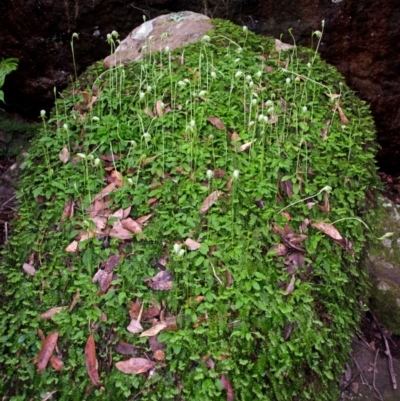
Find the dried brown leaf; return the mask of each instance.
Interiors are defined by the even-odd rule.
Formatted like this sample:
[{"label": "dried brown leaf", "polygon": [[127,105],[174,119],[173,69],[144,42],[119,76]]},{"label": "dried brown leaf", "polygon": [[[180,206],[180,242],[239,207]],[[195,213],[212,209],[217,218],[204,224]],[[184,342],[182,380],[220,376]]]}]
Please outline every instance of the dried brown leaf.
[{"label": "dried brown leaf", "polygon": [[65,249],[66,252],[76,252],[78,249],[78,243],[79,245],[78,241],[75,240],[71,242]]},{"label": "dried brown leaf", "polygon": [[93,198],[93,201],[97,201],[102,199],[114,191],[115,191],[116,187],[116,183],[114,182],[112,182],[107,186]]},{"label": "dried brown leaf", "polygon": [[184,242],[184,243],[188,248],[190,251],[194,251],[200,248],[201,244],[196,241],[189,238],[187,238]]},{"label": "dried brown leaf", "polygon": [[158,100],[156,103],[156,110],[158,117],[161,117],[164,113],[163,107],[163,103],[162,100]]},{"label": "dried brown leaf", "polygon": [[342,109],[339,104],[339,102],[337,102],[336,107],[337,105],[337,110],[338,110],[341,121],[345,124],[348,124],[349,122],[349,121],[345,115]]},{"label": "dried brown leaf", "polygon": [[61,306],[63,307],[54,307],[41,314],[40,317],[41,320],[47,320],[52,319],[54,315],[59,313],[63,310],[67,308],[66,306]]},{"label": "dried brown leaf", "polygon": [[65,204],[61,218],[61,221],[70,220],[74,215],[74,201],[70,199],[71,200],[67,200]]},{"label": "dried brown leaf", "polygon": [[133,235],[131,232],[122,227],[122,225],[121,221],[116,221],[113,226],[109,233],[110,237],[117,238],[123,240],[131,239]]},{"label": "dried brown leaf", "polygon": [[235,397],[232,384],[226,375],[222,375],[221,378],[221,380],[222,388],[227,391],[227,401],[234,401]]},{"label": "dried brown leaf", "polygon": [[141,224],[131,218],[126,218],[128,219],[121,220],[122,227],[127,230],[135,234],[139,234],[142,232],[142,228]]},{"label": "dried brown leaf", "polygon": [[335,240],[342,240],[343,238],[339,232],[332,224],[324,222],[318,222],[310,224],[313,226],[313,227],[321,231],[330,237]]},{"label": "dried brown leaf", "polygon": [[221,191],[217,190],[215,191],[213,191],[204,201],[201,207],[200,212],[202,214],[203,214],[207,213],[211,206],[213,206],[221,195],[223,194]]},{"label": "dried brown leaf", "polygon": [[31,264],[25,263],[24,263],[22,267],[22,268],[25,272],[26,273],[32,276],[34,276],[36,272],[36,270]]},{"label": "dried brown leaf", "polygon": [[142,333],[141,333],[140,337],[149,337],[154,336],[156,335],[167,327],[167,325],[162,323],[158,323],[154,325],[154,326],[147,330]]},{"label": "dried brown leaf", "polygon": [[127,330],[132,333],[138,333],[144,330],[143,329],[143,328],[139,321],[135,319],[131,319],[131,321],[129,325],[127,326]]},{"label": "dried brown leaf", "polygon": [[89,335],[89,337],[86,344],[85,351],[85,362],[87,369],[88,374],[94,386],[99,386],[100,384],[98,369],[98,365],[96,357],[96,353],[95,344],[93,333]]},{"label": "dried brown leaf", "polygon": [[291,278],[290,283],[286,286],[285,290],[288,295],[292,294],[294,290],[295,286],[295,275],[293,274]]},{"label": "dried brown leaf", "polygon": [[217,117],[211,116],[213,117],[208,117],[207,120],[218,129],[220,130],[224,130],[225,128],[225,126],[223,122]]},{"label": "dried brown leaf", "polygon": [[159,272],[152,278],[146,279],[144,280],[150,288],[154,289],[155,290],[170,290],[172,287],[172,275],[170,271],[166,270],[163,270]]},{"label": "dried brown leaf", "polygon": [[80,292],[78,289],[74,296],[70,306],[69,308],[69,312],[71,312],[76,305],[78,301],[80,298]]},{"label": "dried brown leaf", "polygon": [[65,164],[66,163],[69,161],[69,157],[70,157],[68,148],[65,146],[64,146],[59,153],[59,159],[61,162]]},{"label": "dried brown leaf", "polygon": [[53,332],[48,335],[45,339],[42,344],[41,350],[38,357],[38,363],[37,372],[40,372],[39,373],[45,369],[49,361],[54,349],[56,346],[58,338],[59,333],[57,332]]},{"label": "dried brown leaf", "polygon": [[54,370],[55,369],[56,371],[60,371],[63,369],[64,365],[64,363],[61,358],[52,355],[50,358],[50,363]]},{"label": "dried brown leaf", "polygon": [[152,213],[138,218],[137,217],[136,222],[137,222],[142,225],[146,225],[144,223],[149,219],[151,218],[153,214]]},{"label": "dried brown leaf", "polygon": [[134,350],[134,346],[130,344],[120,340],[121,341],[118,341],[114,348],[116,352],[122,355],[126,355],[128,356],[133,354]]},{"label": "dried brown leaf", "polygon": [[270,248],[269,248],[268,252],[275,253],[276,256],[285,256],[288,252],[288,248],[283,244],[277,244],[279,245],[275,245]]},{"label": "dried brown leaf", "polygon": [[128,374],[137,374],[144,373],[153,368],[156,364],[155,362],[144,358],[131,358],[125,361],[120,361],[115,364],[116,368],[122,372]]},{"label": "dried brown leaf", "polygon": [[164,361],[165,359],[165,354],[163,350],[156,350],[153,354],[154,359],[158,361]]},{"label": "dried brown leaf", "polygon": [[104,270],[109,273],[118,265],[120,258],[120,256],[116,254],[111,254],[113,255],[110,255],[104,267]]},{"label": "dried brown leaf", "polygon": [[252,144],[257,140],[255,139],[253,140],[248,142],[242,145],[235,151],[239,152],[237,153],[242,152],[250,148]]}]

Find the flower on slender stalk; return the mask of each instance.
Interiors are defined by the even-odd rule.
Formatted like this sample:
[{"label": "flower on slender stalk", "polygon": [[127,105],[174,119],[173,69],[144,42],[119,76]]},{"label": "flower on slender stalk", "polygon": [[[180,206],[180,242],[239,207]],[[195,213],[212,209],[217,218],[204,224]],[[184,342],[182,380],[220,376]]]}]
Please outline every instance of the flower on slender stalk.
[{"label": "flower on slender stalk", "polygon": [[233,177],[236,181],[239,177],[239,170],[235,169],[233,172]]},{"label": "flower on slender stalk", "polygon": [[213,79],[216,79],[217,77],[216,73],[214,72],[216,71],[212,71],[210,74]]},{"label": "flower on slender stalk", "polygon": [[314,32],[314,35],[318,37],[319,38],[323,37],[322,36],[322,32],[318,30]]},{"label": "flower on slender stalk", "polygon": [[212,170],[207,170],[206,175],[208,180],[211,180],[212,179],[214,174]]},{"label": "flower on slender stalk", "polygon": [[46,114],[46,111],[45,110],[41,110],[40,112],[40,116],[41,118],[45,118]]},{"label": "flower on slender stalk", "polygon": [[148,143],[151,139],[151,135],[147,132],[146,131],[143,135],[143,137],[146,143]]},{"label": "flower on slender stalk", "polygon": [[239,78],[243,75],[242,70],[241,72],[240,70],[235,73],[235,78]]},{"label": "flower on slender stalk", "polygon": [[67,124],[63,124],[63,129],[66,131],[68,131],[68,125]]}]

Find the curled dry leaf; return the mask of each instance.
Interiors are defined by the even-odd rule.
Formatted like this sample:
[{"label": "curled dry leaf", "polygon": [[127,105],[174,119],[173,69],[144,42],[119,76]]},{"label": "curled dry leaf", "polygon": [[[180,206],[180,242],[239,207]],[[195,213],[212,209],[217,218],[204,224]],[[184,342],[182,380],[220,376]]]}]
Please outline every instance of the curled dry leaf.
[{"label": "curled dry leaf", "polygon": [[294,290],[295,286],[295,275],[293,274],[289,284],[286,286],[285,290],[287,294],[288,295],[292,294]]},{"label": "curled dry leaf", "polygon": [[217,117],[211,116],[213,117],[208,117],[207,120],[218,129],[220,130],[224,130],[225,128],[225,126],[223,122]]},{"label": "curled dry leaf", "polygon": [[188,248],[191,252],[192,251],[196,250],[200,248],[201,244],[196,241],[189,238],[187,238],[184,242],[184,243]]},{"label": "curled dry leaf", "polygon": [[68,307],[64,306],[62,307],[54,307],[41,314],[40,317],[41,320],[47,320],[52,319],[54,315],[59,313]]},{"label": "curled dry leaf", "polygon": [[64,207],[61,219],[61,221],[70,220],[74,215],[74,201],[70,199],[71,200],[67,200]]},{"label": "curled dry leaf", "polygon": [[140,337],[151,337],[156,335],[167,327],[167,325],[162,323],[158,323],[154,325],[154,326],[147,330],[142,333],[141,333]]},{"label": "curled dry leaf", "polygon": [[163,103],[162,100],[158,100],[156,103],[156,110],[158,117],[161,117],[164,113],[163,107]]},{"label": "curled dry leaf", "polygon": [[128,219],[121,220],[122,227],[127,230],[135,234],[140,234],[142,231],[142,226],[136,221],[131,218],[126,218]]},{"label": "curled dry leaf", "polygon": [[211,206],[213,206],[221,195],[223,194],[221,191],[217,190],[215,191],[213,191],[204,201],[201,207],[200,212],[202,214],[203,214],[207,213]]},{"label": "curled dry leaf", "polygon": [[85,362],[87,369],[88,374],[94,386],[99,386],[100,384],[98,370],[98,365],[96,357],[96,353],[94,337],[91,333],[87,341],[85,349]]},{"label": "curled dry leaf", "polygon": [[116,183],[114,182],[112,182],[108,185],[92,199],[95,201],[97,201],[102,199],[108,195],[116,189]]},{"label": "curled dry leaf", "polygon": [[38,363],[37,372],[40,372],[39,373],[45,369],[50,359],[54,349],[56,346],[58,338],[59,333],[57,332],[53,332],[48,335],[45,339],[42,344],[41,350],[38,357]]},{"label": "curled dry leaf", "polygon": [[116,368],[122,372],[128,374],[137,374],[144,373],[153,368],[156,364],[155,362],[144,358],[131,358],[125,361],[120,361],[115,364]]},{"label": "curled dry leaf", "polygon": [[22,268],[25,272],[26,273],[32,276],[34,276],[36,272],[36,270],[31,264],[25,263],[24,263],[22,267]]},{"label": "curled dry leaf", "polygon": [[345,124],[348,124],[349,122],[349,121],[345,115],[342,109],[339,104],[339,102],[336,103],[337,110],[338,110],[341,121]]},{"label": "curled dry leaf", "polygon": [[69,161],[69,157],[70,157],[68,148],[65,146],[64,146],[59,153],[59,159],[61,162],[65,164],[66,163]]}]

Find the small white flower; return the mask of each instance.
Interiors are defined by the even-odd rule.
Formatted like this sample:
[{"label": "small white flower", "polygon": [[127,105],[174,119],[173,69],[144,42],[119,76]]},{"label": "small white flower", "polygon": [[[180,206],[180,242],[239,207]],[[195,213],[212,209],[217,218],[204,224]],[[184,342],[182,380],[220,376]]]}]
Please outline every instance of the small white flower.
[{"label": "small white flower", "polygon": [[267,107],[273,106],[273,104],[272,100],[267,100],[265,104],[266,108]]},{"label": "small white flower", "polygon": [[239,169],[238,171],[237,169],[233,171],[233,177],[236,181],[239,177]]},{"label": "small white flower", "polygon": [[307,110],[307,107],[305,106],[302,107],[302,111],[304,114]]},{"label": "small white flower", "polygon": [[253,79],[252,78],[251,75],[246,75],[245,78],[246,81],[249,82]]},{"label": "small white flower", "polygon": [[151,139],[151,135],[147,132],[145,132],[142,137],[143,137],[146,143],[148,143]]},{"label": "small white flower", "polygon": [[262,71],[257,71],[257,73],[255,74],[257,78],[261,78],[262,74]]},{"label": "small white flower", "polygon": [[313,33],[319,38],[323,37],[322,36],[322,32],[318,30]]},{"label": "small white flower", "polygon": [[86,155],[83,153],[77,153],[77,157],[78,157],[82,159],[86,159]]},{"label": "small white flower", "polygon": [[216,79],[217,76],[215,72],[213,70],[210,74],[213,79]]},{"label": "small white flower", "polygon": [[207,170],[206,175],[208,180],[211,180],[212,179],[214,174],[212,170]]},{"label": "small white flower", "polygon": [[40,113],[40,115],[43,119],[45,117],[46,113],[46,111],[45,110],[41,110]]},{"label": "small white flower", "polygon": [[255,122],[254,121],[250,121],[248,125],[248,126],[250,129],[253,125],[254,127]]},{"label": "small white flower", "polygon": [[242,70],[241,72],[240,70],[236,72],[235,77],[235,78],[239,78],[243,75]]},{"label": "small white flower", "polygon": [[127,183],[128,181],[129,185],[133,185],[133,181],[132,178],[127,178]]},{"label": "small white flower", "polygon": [[68,131],[68,125],[67,124],[63,124],[63,129],[67,131]]},{"label": "small white flower", "polygon": [[257,105],[258,101],[257,99],[253,98],[251,102],[252,105]]},{"label": "small white flower", "polygon": [[96,116],[93,116],[92,120],[96,122],[100,121],[100,118]]},{"label": "small white flower", "polygon": [[196,121],[192,119],[190,122],[190,127],[193,128],[194,128],[196,124],[195,122]]},{"label": "small white flower", "polygon": [[236,58],[234,61],[234,63],[238,63],[241,59],[240,58]]},{"label": "small white flower", "polygon": [[164,50],[165,50],[166,53],[169,53],[170,49],[169,45],[168,47],[167,45]]},{"label": "small white flower", "polygon": [[291,79],[290,78],[286,78],[286,84],[289,85],[291,81]]},{"label": "small white flower", "polygon": [[204,35],[201,40],[203,42],[210,42],[210,37],[208,35]]},{"label": "small white flower", "polygon": [[248,31],[248,27],[247,26],[243,26],[242,28],[243,32],[247,32]]},{"label": "small white flower", "polygon": [[177,243],[175,243],[173,247],[174,252],[177,254],[178,254],[181,249],[181,245]]},{"label": "small white flower", "polygon": [[101,159],[97,158],[94,160],[94,166],[97,167],[99,166],[101,161],[99,160]]},{"label": "small white flower", "polygon": [[205,90],[201,90],[198,95],[200,97],[204,97],[206,95],[206,91]]}]

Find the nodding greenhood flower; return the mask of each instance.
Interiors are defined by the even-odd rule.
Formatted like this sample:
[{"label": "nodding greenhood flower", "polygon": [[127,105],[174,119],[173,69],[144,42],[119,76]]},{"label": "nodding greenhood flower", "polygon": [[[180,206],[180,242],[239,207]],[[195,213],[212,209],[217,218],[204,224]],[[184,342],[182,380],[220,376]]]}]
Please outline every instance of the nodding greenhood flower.
[{"label": "nodding greenhood flower", "polygon": [[297,76],[296,75],[295,82],[300,82],[300,78]]},{"label": "nodding greenhood flower", "polygon": [[79,34],[75,32],[75,33],[72,34],[72,39],[74,39],[74,38],[79,40]]},{"label": "nodding greenhood flower", "polygon": [[186,78],[186,79],[183,80],[185,83],[190,84],[190,80]]},{"label": "nodding greenhood flower", "polygon": [[40,117],[43,118],[46,116],[46,111],[45,110],[41,110],[40,113]]},{"label": "nodding greenhood flower", "polygon": [[214,138],[214,135],[212,134],[210,134],[208,138],[211,140],[215,139]]},{"label": "nodding greenhood flower", "polygon": [[96,122],[100,121],[100,118],[96,116],[94,116],[93,115],[92,120]]},{"label": "nodding greenhood flower", "polygon": [[97,167],[100,165],[101,160],[98,158],[97,157],[94,161],[94,166]]},{"label": "nodding greenhood flower", "polygon": [[151,135],[147,132],[145,132],[142,137],[143,137],[146,143],[150,141],[151,139]]},{"label": "nodding greenhood flower", "polygon": [[254,82],[253,81],[249,81],[251,82],[248,82],[248,87],[251,88],[254,86]]},{"label": "nodding greenhood flower", "polygon": [[238,63],[241,59],[240,58],[236,58],[234,61],[234,63]]},{"label": "nodding greenhood flower", "polygon": [[176,243],[175,243],[173,247],[173,250],[175,254],[178,254],[181,249],[182,246],[180,244]]},{"label": "nodding greenhood flower", "polygon": [[137,146],[137,142],[135,140],[131,140],[130,143],[133,148],[135,148]]},{"label": "nodding greenhood flower", "polygon": [[314,32],[314,35],[318,37],[319,38],[323,37],[322,36],[322,32],[318,30]]},{"label": "nodding greenhood flower", "polygon": [[90,154],[86,156],[87,160],[93,160],[94,158],[93,154]]},{"label": "nodding greenhood flower", "polygon": [[237,169],[233,171],[233,177],[236,181],[239,177],[239,173],[240,175],[239,169],[238,171]]},{"label": "nodding greenhood flower", "polygon": [[166,46],[164,50],[165,50],[166,53],[169,53],[170,51],[170,47],[168,46]]},{"label": "nodding greenhood flower", "polygon": [[68,125],[67,124],[63,124],[63,129],[67,131],[68,131]]},{"label": "nodding greenhood flower", "polygon": [[118,38],[119,36],[118,32],[114,30],[113,30],[111,34],[113,37]]},{"label": "nodding greenhood flower", "polygon": [[107,37],[107,42],[110,43],[113,39],[112,40],[112,35],[111,34],[107,34],[106,39]]},{"label": "nodding greenhood flower", "polygon": [[241,72],[240,70],[235,73],[235,78],[239,78],[243,75],[242,70]]},{"label": "nodding greenhood flower", "polygon": [[307,107],[305,106],[302,107],[302,111],[304,114],[307,110]]},{"label": "nodding greenhood flower", "polygon": [[201,90],[198,95],[200,97],[202,97],[206,95],[206,90]]},{"label": "nodding greenhood flower", "polygon": [[256,71],[258,72],[255,74],[257,78],[261,78],[262,74],[262,71],[258,70],[260,71]]},{"label": "nodding greenhood flower", "polygon": [[249,74],[245,76],[245,80],[248,82],[250,82],[252,79],[251,74],[250,76]]},{"label": "nodding greenhood flower", "polygon": [[207,170],[206,175],[208,180],[211,180],[212,179],[214,174],[212,170]]},{"label": "nodding greenhood flower", "polygon": [[216,74],[213,70],[210,74],[213,79],[216,79],[217,77],[217,75]]},{"label": "nodding greenhood flower", "polygon": [[259,114],[258,119],[259,123],[260,122],[264,121],[264,117],[266,117],[262,114]]},{"label": "nodding greenhood flower", "polygon": [[307,65],[308,68],[310,69],[312,66],[310,62],[308,62]]},{"label": "nodding greenhood flower", "polygon": [[275,112],[275,108],[274,107],[270,107],[267,109],[267,113],[269,114],[273,114]]},{"label": "nodding greenhood flower", "polygon": [[273,106],[273,104],[272,100],[267,100],[265,104],[266,108],[267,107]]},{"label": "nodding greenhood flower", "polygon": [[182,88],[186,86],[186,83],[183,81],[178,81],[177,85],[180,87],[182,87]]},{"label": "nodding greenhood flower", "polygon": [[322,27],[324,27],[325,23],[325,22],[324,18],[321,22]]},{"label": "nodding greenhood flower", "polygon": [[81,158],[82,159],[86,159],[87,158],[86,154],[82,153],[77,153],[77,157]]},{"label": "nodding greenhood flower", "polygon": [[140,92],[139,95],[139,100],[143,100],[145,96],[145,93],[144,92]]},{"label": "nodding greenhood flower", "polygon": [[196,121],[192,119],[189,124],[190,124],[190,127],[194,128],[196,124],[195,122]]},{"label": "nodding greenhood flower", "polygon": [[251,100],[251,104],[253,105],[257,105],[258,101],[259,100],[254,98]]},{"label": "nodding greenhood flower", "polygon": [[243,48],[242,47],[238,47],[236,50],[236,53],[241,54],[243,52]]},{"label": "nodding greenhood flower", "polygon": [[250,128],[254,126],[255,122],[254,121],[250,121],[248,124],[249,129]]},{"label": "nodding greenhood flower", "polygon": [[177,257],[183,257],[184,253],[185,255],[185,250],[184,249],[180,249],[177,255],[179,256]]},{"label": "nodding greenhood flower", "polygon": [[248,31],[248,27],[247,26],[243,26],[242,28],[243,32],[247,32]]},{"label": "nodding greenhood flower", "polygon": [[146,89],[147,92],[151,92],[152,90],[152,86],[148,85]]},{"label": "nodding greenhood flower", "polygon": [[127,181],[129,185],[133,185],[133,181],[132,178],[127,178]]},{"label": "nodding greenhood flower", "polygon": [[204,44],[205,43],[210,42],[210,37],[208,35],[204,35],[201,40]]},{"label": "nodding greenhood flower", "polygon": [[286,78],[286,84],[289,85],[291,81],[291,79],[290,78]]}]

